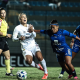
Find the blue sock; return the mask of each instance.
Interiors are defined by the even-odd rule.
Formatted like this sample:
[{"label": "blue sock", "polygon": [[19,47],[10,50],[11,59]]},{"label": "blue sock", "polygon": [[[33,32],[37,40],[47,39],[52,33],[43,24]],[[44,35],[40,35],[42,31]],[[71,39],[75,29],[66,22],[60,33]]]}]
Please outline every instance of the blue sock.
[{"label": "blue sock", "polygon": [[60,74],[64,74],[65,70],[64,71],[63,67]]}]

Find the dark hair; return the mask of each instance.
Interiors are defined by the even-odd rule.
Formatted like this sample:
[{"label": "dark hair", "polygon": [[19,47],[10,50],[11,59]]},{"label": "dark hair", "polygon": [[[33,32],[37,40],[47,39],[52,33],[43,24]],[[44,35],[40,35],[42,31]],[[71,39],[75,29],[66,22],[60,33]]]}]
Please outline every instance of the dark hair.
[{"label": "dark hair", "polygon": [[0,7],[0,12],[1,14],[1,10],[6,10],[2,7]]},{"label": "dark hair", "polygon": [[50,23],[51,24],[58,24],[57,20],[53,19]]}]

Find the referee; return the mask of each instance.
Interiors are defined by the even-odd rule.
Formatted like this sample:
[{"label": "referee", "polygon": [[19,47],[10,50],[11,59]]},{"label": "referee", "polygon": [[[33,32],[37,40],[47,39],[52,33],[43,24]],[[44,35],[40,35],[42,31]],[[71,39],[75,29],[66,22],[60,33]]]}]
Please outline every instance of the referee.
[{"label": "referee", "polygon": [[6,38],[11,38],[12,35],[11,34],[7,34],[7,29],[9,28],[7,22],[5,21],[6,13],[5,9],[1,7],[0,10],[0,55],[2,52],[5,57],[5,61],[6,69],[6,74],[4,75],[9,76],[13,76],[12,72],[11,74],[10,65],[10,53],[8,44],[6,40]]}]

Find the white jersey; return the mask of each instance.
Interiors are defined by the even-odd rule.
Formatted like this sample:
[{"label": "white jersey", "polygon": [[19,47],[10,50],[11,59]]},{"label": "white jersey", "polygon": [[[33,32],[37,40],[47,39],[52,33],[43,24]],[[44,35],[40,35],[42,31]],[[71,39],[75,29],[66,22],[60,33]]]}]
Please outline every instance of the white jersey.
[{"label": "white jersey", "polygon": [[20,40],[22,52],[24,57],[24,59],[26,55],[30,55],[33,56],[34,54],[34,57],[37,51],[41,51],[38,45],[35,41],[34,38],[36,37],[36,33],[34,31],[31,33],[28,32],[29,26],[29,24],[27,24],[27,27],[25,27],[21,24],[17,26],[16,26],[13,33],[13,41],[18,41],[19,39],[19,37],[24,36],[27,38],[24,40]]},{"label": "white jersey", "polygon": [[36,33],[34,32],[30,33],[28,32],[29,26],[29,24],[27,24],[27,27],[25,27],[21,24],[17,26],[16,26],[13,33],[13,41],[15,41],[20,40],[18,39],[22,36],[26,36],[24,37],[27,39],[19,41],[21,42],[21,44],[28,42],[36,41],[33,39],[36,37]]}]

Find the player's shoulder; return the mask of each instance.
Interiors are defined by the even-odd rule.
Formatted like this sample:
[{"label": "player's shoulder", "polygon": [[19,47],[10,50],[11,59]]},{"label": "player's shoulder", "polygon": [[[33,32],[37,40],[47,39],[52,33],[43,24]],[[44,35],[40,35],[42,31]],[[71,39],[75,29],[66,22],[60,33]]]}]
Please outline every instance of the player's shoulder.
[{"label": "player's shoulder", "polygon": [[17,29],[19,30],[21,26],[22,25],[18,25],[14,28]]},{"label": "player's shoulder", "polygon": [[77,28],[80,28],[80,25],[78,25]]}]

